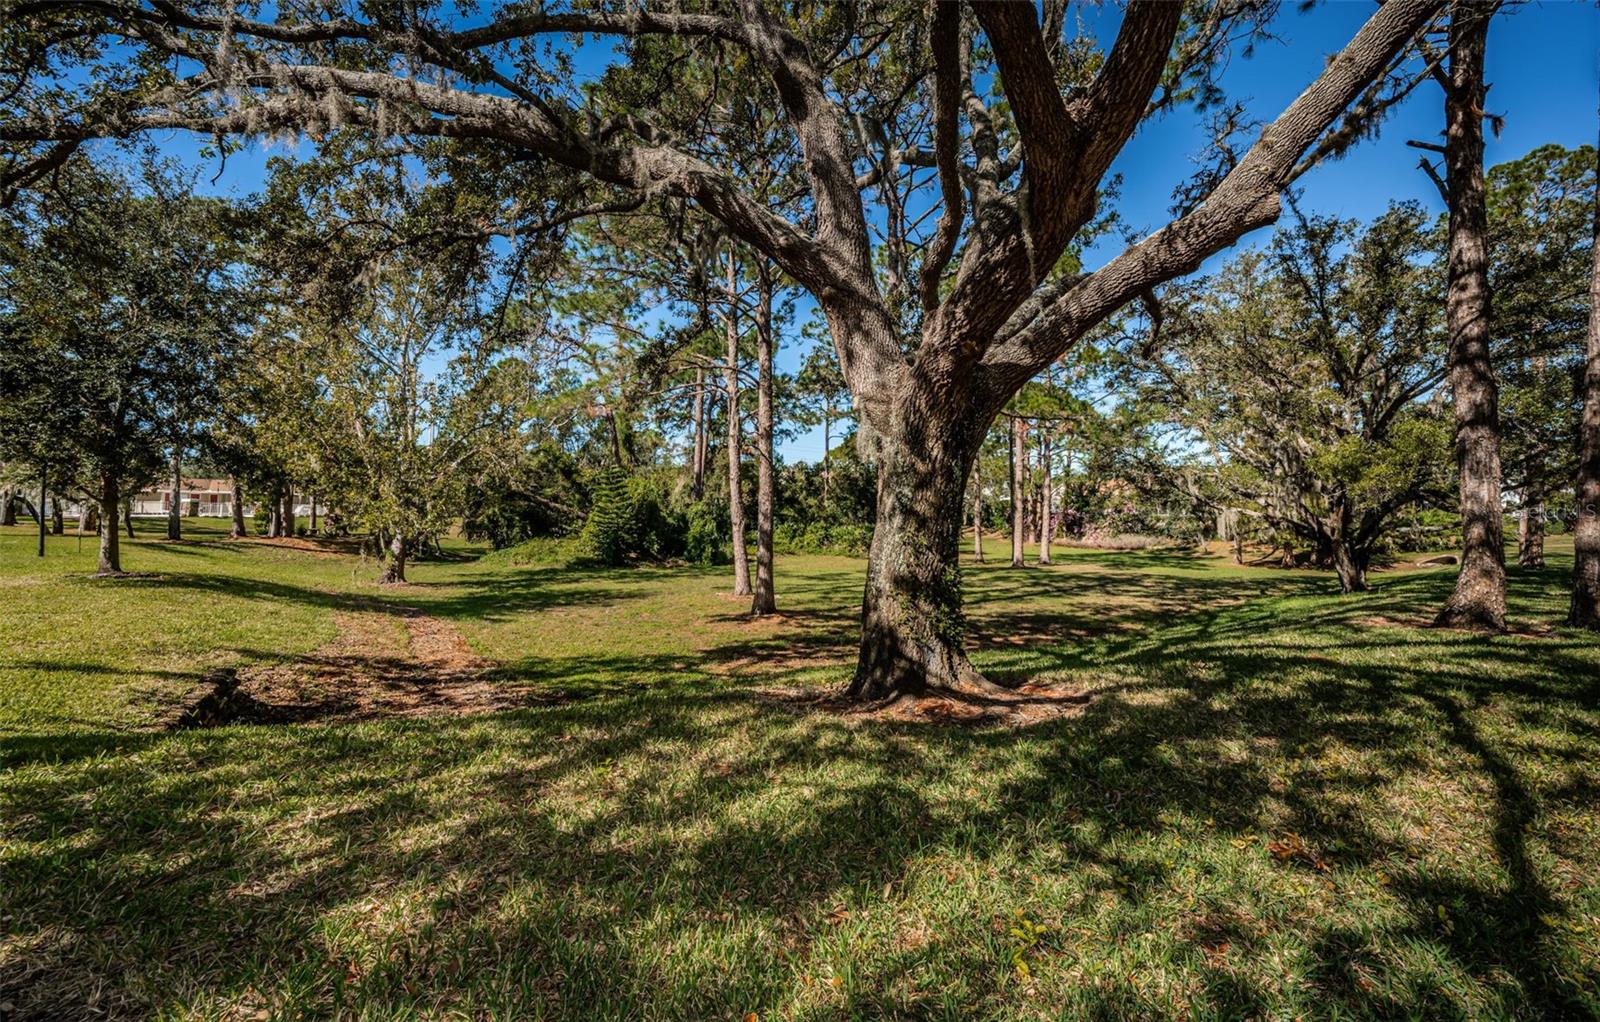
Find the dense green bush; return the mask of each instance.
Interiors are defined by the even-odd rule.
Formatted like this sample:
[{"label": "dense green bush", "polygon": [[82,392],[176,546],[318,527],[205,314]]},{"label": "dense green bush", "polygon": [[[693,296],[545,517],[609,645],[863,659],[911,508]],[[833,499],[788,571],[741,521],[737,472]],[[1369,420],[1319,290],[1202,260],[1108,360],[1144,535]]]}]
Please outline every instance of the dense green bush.
[{"label": "dense green bush", "polygon": [[870,547],[873,531],[872,526],[855,523],[812,522],[808,524],[787,521],[774,529],[774,547],[778,552],[796,554],[833,554],[847,556],[864,556]]},{"label": "dense green bush", "polygon": [[672,507],[664,479],[657,474],[628,475],[620,467],[610,466],[598,472],[591,486],[591,508],[581,534],[581,546],[587,556],[600,563],[614,566],[633,559],[660,560],[684,556],[687,521],[684,513]]},{"label": "dense green bush", "polygon": [[535,537],[571,535],[585,524],[581,509],[586,499],[579,479],[580,471],[572,455],[548,443],[526,453],[507,471],[483,474],[469,489],[462,530],[469,540],[488,540],[495,549],[502,549]]},{"label": "dense green bush", "polygon": [[686,517],[683,511],[672,508],[669,491],[662,474],[654,473],[628,477],[626,489],[632,530],[627,552],[644,559],[659,560],[682,557],[685,551]]},{"label": "dense green bush", "polygon": [[731,560],[731,546],[728,508],[725,502],[708,497],[690,504],[685,511],[685,558],[693,563],[705,565],[725,564]]}]

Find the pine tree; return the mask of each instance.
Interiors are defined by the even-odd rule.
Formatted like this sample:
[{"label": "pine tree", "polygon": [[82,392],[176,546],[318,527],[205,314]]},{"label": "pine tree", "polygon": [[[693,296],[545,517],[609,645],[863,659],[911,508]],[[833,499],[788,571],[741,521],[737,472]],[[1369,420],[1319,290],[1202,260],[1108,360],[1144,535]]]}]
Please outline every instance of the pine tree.
[{"label": "pine tree", "polygon": [[582,533],[582,542],[587,553],[601,563],[613,566],[620,564],[629,545],[633,522],[632,507],[627,485],[627,476],[620,467],[613,465],[601,471],[594,488],[591,509]]}]

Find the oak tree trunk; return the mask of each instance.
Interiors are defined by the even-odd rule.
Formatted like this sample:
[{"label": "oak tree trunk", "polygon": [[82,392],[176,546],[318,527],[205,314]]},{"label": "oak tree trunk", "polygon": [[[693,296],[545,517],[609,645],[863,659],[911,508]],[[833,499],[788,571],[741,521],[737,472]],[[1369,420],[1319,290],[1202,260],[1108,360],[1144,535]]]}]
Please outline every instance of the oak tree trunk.
[{"label": "oak tree trunk", "polygon": [[406,582],[405,572],[408,550],[406,539],[402,533],[396,532],[389,542],[389,558],[383,574],[380,579],[380,584],[400,584]]},{"label": "oak tree trunk", "polygon": [[134,539],[135,535],[132,510],[132,498],[125,498],[122,504],[123,520],[126,532],[129,539]]},{"label": "oak tree trunk", "polygon": [[1368,580],[1368,570],[1370,562],[1370,551],[1345,537],[1337,537],[1332,545],[1332,559],[1343,593],[1363,592],[1371,590]]},{"label": "oak tree trunk", "polygon": [[283,495],[283,508],[281,518],[282,536],[287,537],[293,537],[296,533],[295,498],[292,484],[285,484]]},{"label": "oak tree trunk", "polygon": [[1489,351],[1491,302],[1489,286],[1485,185],[1483,168],[1484,56],[1491,8],[1458,3],[1453,9],[1450,27],[1450,68],[1446,99],[1446,196],[1449,209],[1446,313],[1450,339],[1449,380],[1454,401],[1455,442],[1464,543],[1461,567],[1454,591],[1436,619],[1435,625],[1497,631],[1505,628],[1505,581],[1498,397]]},{"label": "oak tree trunk", "polygon": [[758,367],[757,447],[758,465],[757,510],[757,567],[751,614],[757,616],[775,612],[773,530],[774,506],[773,439],[774,422],[773,403],[773,339],[772,318],[773,282],[770,268],[764,260],[760,263],[758,277],[757,327]]},{"label": "oak tree trunk", "polygon": [[62,497],[58,493],[51,503],[51,535],[63,535],[65,528],[65,514]]},{"label": "oak tree trunk", "polygon": [[46,550],[46,529],[45,512],[47,500],[47,469],[41,467],[40,473],[38,511],[38,557],[44,557]]},{"label": "oak tree trunk", "polygon": [[997,695],[1006,691],[985,679],[971,664],[962,647],[964,630],[958,557],[965,489],[982,431],[971,437],[971,422],[915,406],[914,398],[900,415],[905,428],[899,437],[882,437],[878,457],[877,511],[863,600],[861,646],[850,696],[862,699],[916,696],[935,689],[977,695]]},{"label": "oak tree trunk", "polygon": [[121,574],[118,518],[120,503],[118,480],[109,474],[102,476],[99,503],[99,544],[98,575]]},{"label": "oak tree trunk", "polygon": [[7,486],[0,489],[0,526],[16,526],[15,501],[15,493],[13,487]]},{"label": "oak tree trunk", "polygon": [[281,491],[275,486],[266,496],[266,538],[276,538],[281,535],[280,517],[281,513]]},{"label": "oak tree trunk", "polygon": [[1589,294],[1590,303],[1583,382],[1583,407],[1580,427],[1579,460],[1576,482],[1577,517],[1574,533],[1574,572],[1568,624],[1600,631],[1600,189],[1597,188],[1594,233],[1593,262]]},{"label": "oak tree trunk", "polygon": [[181,453],[175,446],[171,459],[170,467],[171,475],[171,497],[167,525],[167,539],[175,541],[181,539],[181,485],[182,481],[181,470]]},{"label": "oak tree trunk", "polygon": [[230,539],[240,539],[246,536],[243,504],[242,499],[242,488],[237,477],[230,479],[231,493],[230,497],[231,507],[231,518]]},{"label": "oak tree trunk", "polygon": [[1011,567],[1024,567],[1025,517],[1025,441],[1026,427],[1021,417],[1012,417],[1011,422],[1010,466],[1011,542],[1012,546]]}]

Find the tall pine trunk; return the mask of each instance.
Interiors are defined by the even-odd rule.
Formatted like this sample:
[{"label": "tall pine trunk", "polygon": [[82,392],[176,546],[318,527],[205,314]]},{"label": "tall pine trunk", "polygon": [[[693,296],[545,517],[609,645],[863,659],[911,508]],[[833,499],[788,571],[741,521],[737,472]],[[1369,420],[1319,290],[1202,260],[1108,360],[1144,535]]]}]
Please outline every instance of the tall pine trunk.
[{"label": "tall pine trunk", "polygon": [[1024,567],[1025,519],[1025,488],[1024,484],[1026,463],[1025,448],[1026,426],[1020,417],[1011,417],[1010,461],[1011,547],[1011,567]]},{"label": "tall pine trunk", "polygon": [[1518,565],[1524,568],[1541,569],[1545,567],[1545,540],[1546,536],[1544,487],[1541,482],[1532,479],[1525,485],[1518,532]]},{"label": "tall pine trunk", "polygon": [[706,403],[705,372],[703,367],[697,367],[696,371],[692,409],[693,439],[691,487],[691,495],[696,502],[703,497],[707,452]]},{"label": "tall pine trunk", "polygon": [[755,616],[776,612],[775,596],[773,539],[774,515],[773,433],[774,425],[773,398],[773,348],[772,305],[774,285],[770,266],[762,259],[758,273],[758,300],[756,312],[758,363],[757,453],[758,458],[756,575],[751,612]]},{"label": "tall pine trunk", "polygon": [[1505,573],[1497,385],[1490,360],[1491,299],[1489,285],[1485,185],[1483,166],[1484,56],[1492,7],[1455,3],[1449,28],[1450,64],[1446,94],[1446,197],[1449,210],[1446,313],[1450,339],[1449,378],[1454,404],[1456,453],[1464,544],[1462,562],[1454,591],[1436,618],[1436,625],[1498,631],[1505,628]]},{"label": "tall pine trunk", "polygon": [[1053,510],[1052,506],[1051,453],[1049,427],[1046,422],[1041,422],[1039,452],[1041,472],[1040,518],[1038,523],[1039,548],[1038,563],[1043,564],[1051,564],[1050,547],[1053,531],[1052,526]]},{"label": "tall pine trunk", "polygon": [[110,474],[104,474],[101,479],[100,505],[98,574],[108,575],[121,574],[119,522],[120,497],[118,480]]},{"label": "tall pine trunk", "polygon": [[982,527],[983,507],[983,501],[981,469],[975,457],[972,477],[973,497],[973,546],[974,560],[978,563],[984,563]]},{"label": "tall pine trunk", "polygon": [[740,478],[741,428],[739,409],[737,296],[737,266],[734,254],[730,249],[727,259],[727,315],[725,323],[726,347],[725,379],[727,414],[727,453],[729,488],[729,509],[734,575],[733,595],[738,596],[752,596],[747,549],[745,543],[745,521]]},{"label": "tall pine trunk", "polygon": [[1576,482],[1577,519],[1574,534],[1574,572],[1568,624],[1600,631],[1600,189],[1596,190],[1593,259],[1589,295],[1590,302],[1583,383],[1583,409],[1580,427],[1579,460]]},{"label": "tall pine trunk", "polygon": [[231,510],[231,519],[230,538],[235,539],[245,538],[246,531],[244,516],[242,488],[237,477],[231,477],[230,482],[231,492],[230,496]]},{"label": "tall pine trunk", "polygon": [[181,500],[182,496],[181,453],[179,449],[175,444],[170,462],[171,482],[171,501],[169,509],[167,525],[167,539],[175,541],[181,539]]},{"label": "tall pine trunk", "polygon": [[829,506],[831,483],[831,434],[832,412],[831,399],[826,399],[824,403],[822,420],[824,437],[824,451],[822,463],[822,484],[821,503],[822,509],[826,512]]}]

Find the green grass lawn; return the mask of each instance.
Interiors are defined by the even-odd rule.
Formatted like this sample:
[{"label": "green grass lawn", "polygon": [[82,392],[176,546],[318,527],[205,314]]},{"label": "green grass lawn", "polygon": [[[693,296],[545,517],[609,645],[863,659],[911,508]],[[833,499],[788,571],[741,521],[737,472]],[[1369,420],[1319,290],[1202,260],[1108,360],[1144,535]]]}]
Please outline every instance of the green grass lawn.
[{"label": "green grass lawn", "polygon": [[[1046,676],[1087,696],[1082,713],[1022,731],[871,722],[796,707],[764,694],[777,686],[841,686],[849,673],[862,569],[853,559],[781,557],[778,619],[747,622],[722,569],[519,566],[455,546],[448,561],[417,564],[407,588],[377,590],[377,566],[348,557],[229,542],[203,525],[182,545],[141,538],[124,549],[130,579],[92,580],[92,542],[59,537],[39,562],[26,527],[0,533],[0,1018],[729,1019],[1572,1019],[1600,1017],[1600,643],[1568,630],[1490,638],[1416,628],[1449,592],[1449,570],[1380,574],[1376,592],[1341,598],[1328,574],[1241,568],[1183,553],[1066,551],[1047,569],[973,568],[966,575],[976,663],[998,679]],[[330,641],[341,611],[378,600],[407,605],[450,621],[507,684],[533,684],[549,704],[493,715],[161,732],[152,724],[211,667],[294,659]],[[1570,557],[1557,552],[1548,571],[1511,573],[1511,616],[1528,631],[1562,616]]]}]

